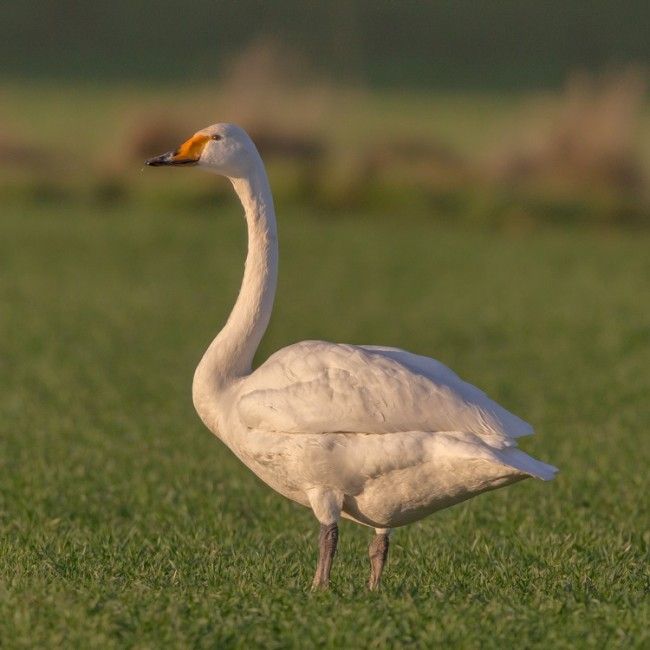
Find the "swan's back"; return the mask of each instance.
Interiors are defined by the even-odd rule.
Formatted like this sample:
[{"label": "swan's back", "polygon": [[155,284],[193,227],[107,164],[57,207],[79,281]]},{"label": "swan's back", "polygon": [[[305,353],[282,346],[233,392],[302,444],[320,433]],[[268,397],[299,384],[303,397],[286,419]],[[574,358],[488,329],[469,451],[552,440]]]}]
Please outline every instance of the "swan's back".
[{"label": "swan's back", "polygon": [[248,428],[287,433],[330,433],[334,432],[389,433],[412,431],[442,432],[447,431],[461,431],[474,434],[494,448],[514,447],[516,438],[533,433],[531,426],[499,405],[478,389],[462,380],[446,366],[432,359],[394,348],[337,344],[320,341],[307,341],[284,348],[273,355],[243,382],[237,404],[240,417]]}]

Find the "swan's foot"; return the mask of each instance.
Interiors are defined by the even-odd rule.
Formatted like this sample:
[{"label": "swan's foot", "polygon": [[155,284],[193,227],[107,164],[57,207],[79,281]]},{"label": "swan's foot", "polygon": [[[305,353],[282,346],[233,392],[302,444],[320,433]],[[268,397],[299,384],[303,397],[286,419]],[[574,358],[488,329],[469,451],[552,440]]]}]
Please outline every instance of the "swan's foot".
[{"label": "swan's foot", "polygon": [[368,588],[373,591],[379,589],[383,569],[388,555],[389,545],[389,536],[388,532],[378,532],[369,545],[369,553],[371,568],[371,573],[368,584]]},{"label": "swan's foot", "polygon": [[316,572],[312,584],[312,590],[325,589],[329,588],[329,581],[332,564],[336,550],[338,539],[338,526],[336,522],[328,525],[321,524],[320,528],[319,543],[319,557]]}]

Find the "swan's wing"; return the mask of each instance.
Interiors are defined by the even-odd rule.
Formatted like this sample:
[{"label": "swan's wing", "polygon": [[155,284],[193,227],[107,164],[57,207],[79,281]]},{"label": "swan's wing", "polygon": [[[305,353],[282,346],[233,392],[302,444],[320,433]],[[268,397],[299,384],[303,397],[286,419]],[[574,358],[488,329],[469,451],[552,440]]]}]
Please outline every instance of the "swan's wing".
[{"label": "swan's wing", "polygon": [[280,350],[243,382],[237,403],[238,413],[248,428],[289,433],[325,433],[338,432],[387,433],[411,431],[462,431],[475,434],[491,445],[500,448],[514,445],[514,438],[532,433],[530,426],[486,396],[482,391],[463,381],[447,367],[437,361],[393,348],[345,345],[316,341],[307,341]]},{"label": "swan's wing", "polygon": [[375,346],[361,346],[367,351],[381,354],[398,362],[415,373],[426,377],[438,385],[445,385],[466,403],[472,405],[480,411],[486,414],[496,427],[495,432],[512,439],[534,434],[533,427],[527,422],[512,413],[493,400],[477,387],[462,380],[459,376],[446,366],[437,360],[396,348]]}]

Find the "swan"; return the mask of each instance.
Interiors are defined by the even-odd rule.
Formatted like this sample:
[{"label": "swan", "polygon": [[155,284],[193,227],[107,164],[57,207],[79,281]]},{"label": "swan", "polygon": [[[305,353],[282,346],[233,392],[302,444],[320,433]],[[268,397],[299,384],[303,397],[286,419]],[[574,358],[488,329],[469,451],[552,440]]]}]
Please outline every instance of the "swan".
[{"label": "swan", "polygon": [[370,568],[369,589],[378,589],[388,553],[390,531],[477,495],[531,477],[549,481],[558,470],[518,450],[515,439],[532,433],[532,428],[436,360],[391,347],[339,344],[322,341],[304,341],[281,349],[253,371],[252,360],[270,320],[277,283],[278,243],[273,200],[263,161],[247,132],[233,124],[219,123],[199,131],[175,150],[146,160],[148,166],[196,166],[228,178],[243,205],[248,234],[248,250],[240,292],[226,324],[210,344],[195,371],[192,388],[193,403],[204,424],[261,480],[283,496],[311,509],[320,525],[318,563],[311,588],[327,588],[338,539],[338,523],[341,516],[376,530],[369,548]]}]

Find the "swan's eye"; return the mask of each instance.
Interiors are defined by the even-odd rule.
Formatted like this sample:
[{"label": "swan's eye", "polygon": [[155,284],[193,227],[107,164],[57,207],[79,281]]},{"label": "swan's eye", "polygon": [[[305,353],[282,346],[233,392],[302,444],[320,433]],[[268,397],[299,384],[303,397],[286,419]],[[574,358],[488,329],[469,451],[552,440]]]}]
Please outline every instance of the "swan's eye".
[{"label": "swan's eye", "polygon": [[218,134],[214,134],[216,135],[212,135],[210,139],[216,141],[223,139],[222,138],[222,136]]}]

